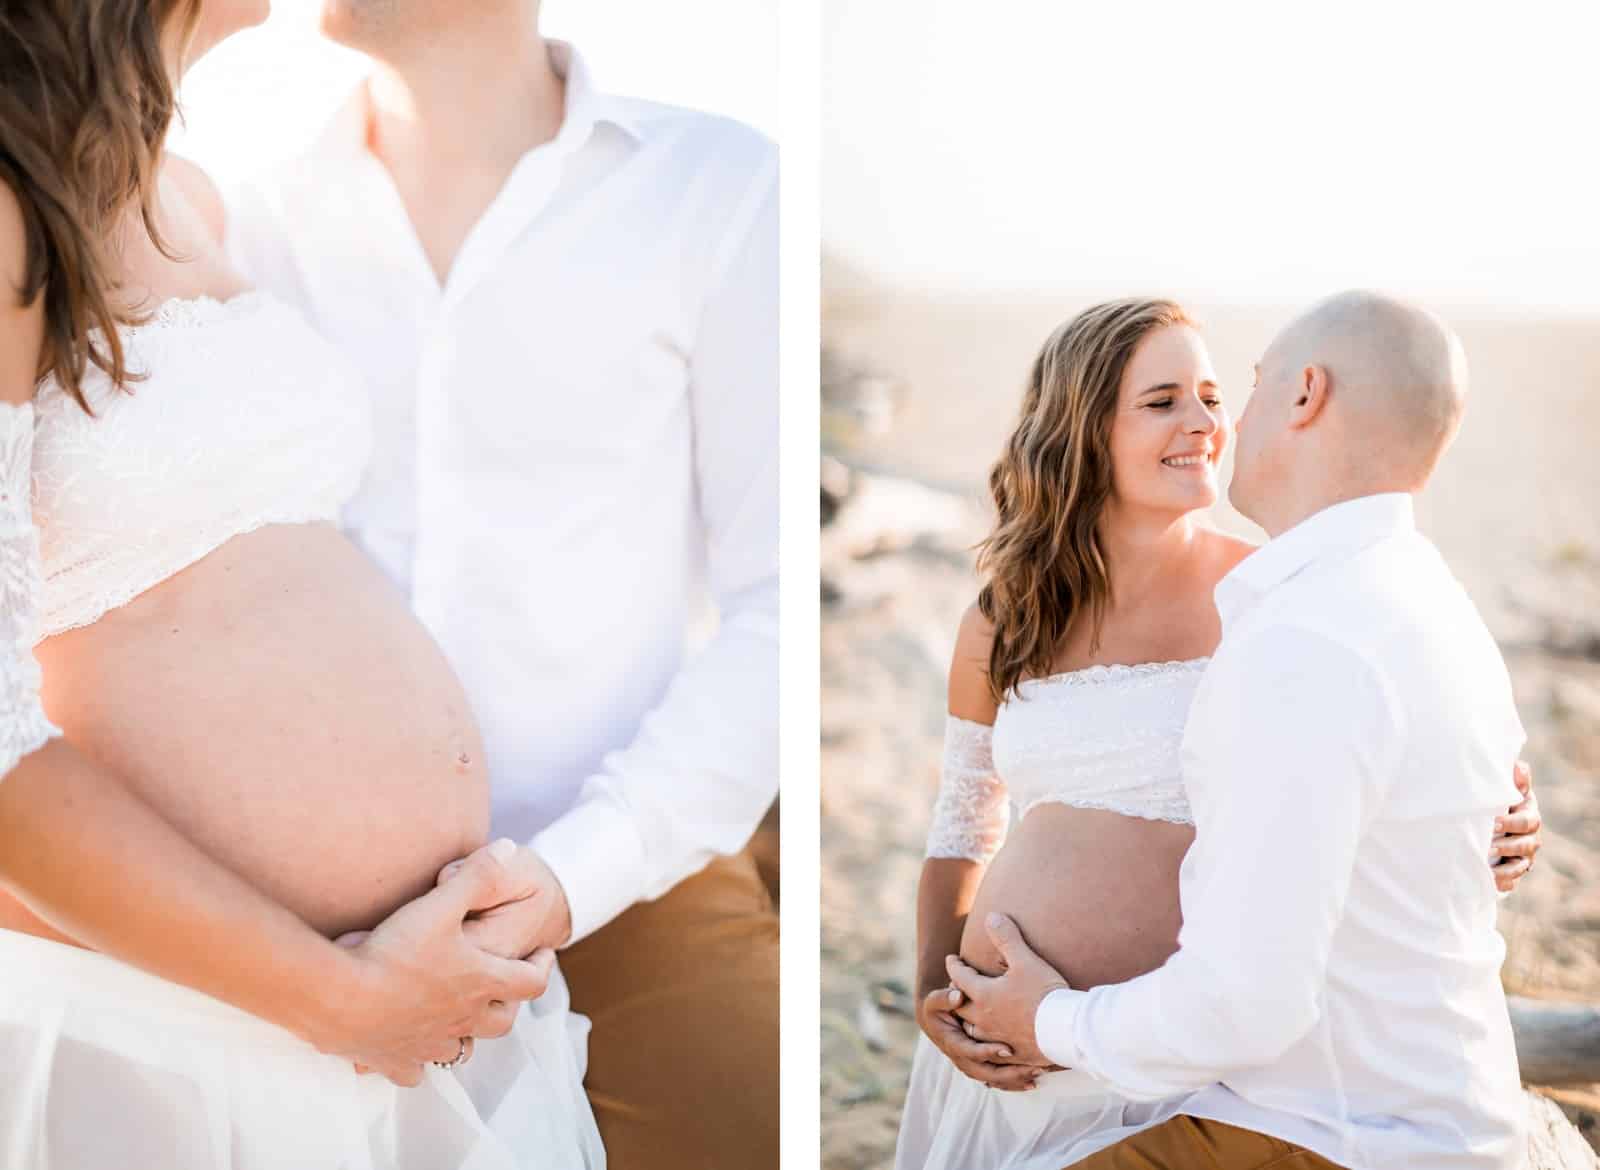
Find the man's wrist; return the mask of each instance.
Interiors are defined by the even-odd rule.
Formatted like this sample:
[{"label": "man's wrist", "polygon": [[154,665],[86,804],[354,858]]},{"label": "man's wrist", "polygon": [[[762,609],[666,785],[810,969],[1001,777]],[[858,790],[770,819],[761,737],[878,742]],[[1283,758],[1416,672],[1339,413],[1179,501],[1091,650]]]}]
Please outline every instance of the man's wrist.
[{"label": "man's wrist", "polygon": [[534,837],[530,845],[552,871],[561,885],[570,923],[569,943],[583,938],[618,915],[642,895],[648,883],[644,844],[633,821],[613,807],[598,801],[578,805]]},{"label": "man's wrist", "polygon": [[552,932],[556,940],[552,945],[557,949],[565,947],[572,941],[573,929],[571,906],[564,885],[554,870],[546,866],[553,882]]},{"label": "man's wrist", "polygon": [[1053,988],[1046,993],[1035,1010],[1033,1023],[1035,1047],[1053,1063],[1064,1068],[1082,1068],[1083,1056],[1077,1041],[1077,1018],[1087,994],[1063,986]]}]

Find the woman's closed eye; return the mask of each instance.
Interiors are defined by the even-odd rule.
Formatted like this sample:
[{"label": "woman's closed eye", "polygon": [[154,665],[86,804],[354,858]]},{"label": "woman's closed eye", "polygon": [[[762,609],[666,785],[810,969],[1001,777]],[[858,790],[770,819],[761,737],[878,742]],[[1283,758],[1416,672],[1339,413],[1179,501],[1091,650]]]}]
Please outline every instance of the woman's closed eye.
[{"label": "woman's closed eye", "polygon": [[[1171,408],[1174,404],[1175,400],[1171,398],[1166,398],[1151,401],[1145,404],[1149,408],[1164,410]],[[1212,396],[1202,400],[1209,409],[1219,409],[1223,404],[1220,397]]]}]

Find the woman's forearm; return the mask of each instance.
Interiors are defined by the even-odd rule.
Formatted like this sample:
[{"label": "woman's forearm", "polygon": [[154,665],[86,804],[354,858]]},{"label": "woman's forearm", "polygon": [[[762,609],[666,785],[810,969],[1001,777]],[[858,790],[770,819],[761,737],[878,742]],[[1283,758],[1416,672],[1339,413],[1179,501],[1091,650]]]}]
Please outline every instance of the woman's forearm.
[{"label": "woman's forearm", "polygon": [[0,884],[40,917],[73,939],[173,982],[184,984],[276,1023],[317,1045],[322,1022],[350,987],[354,966],[346,953],[188,841],[116,777],[59,738],[25,758],[0,781]]},{"label": "woman's forearm", "polygon": [[956,858],[929,858],[924,862],[919,883],[917,903],[917,990],[919,998],[948,984],[945,956],[958,952],[967,916],[970,911],[985,870],[984,863]]}]

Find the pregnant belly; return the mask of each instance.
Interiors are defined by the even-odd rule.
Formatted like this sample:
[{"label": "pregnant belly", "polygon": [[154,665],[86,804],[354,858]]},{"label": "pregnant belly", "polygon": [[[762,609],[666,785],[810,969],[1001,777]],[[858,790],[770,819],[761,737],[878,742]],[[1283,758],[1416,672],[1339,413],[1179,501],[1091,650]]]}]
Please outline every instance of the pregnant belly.
[{"label": "pregnant belly", "polygon": [[1005,845],[986,870],[963,934],[960,953],[969,964],[989,974],[998,971],[1001,962],[983,924],[988,913],[999,911],[1016,920],[1028,944],[1078,989],[1123,981],[1159,967],[1176,949],[1179,926],[1178,868],[1193,836],[1192,827],[1129,817],[1103,811],[1048,804],[1034,807],[1010,833]]},{"label": "pregnant belly", "polygon": [[[373,924],[431,886],[439,866],[481,844],[488,828],[488,784],[482,748],[463,690],[434,642],[410,614],[402,597],[346,538],[325,525],[272,526],[233,539],[201,561],[91,625],[50,638],[37,649],[45,677],[45,709],[76,747],[119,775],[192,842],[329,936]],[[25,928],[13,906],[0,925]]]}]

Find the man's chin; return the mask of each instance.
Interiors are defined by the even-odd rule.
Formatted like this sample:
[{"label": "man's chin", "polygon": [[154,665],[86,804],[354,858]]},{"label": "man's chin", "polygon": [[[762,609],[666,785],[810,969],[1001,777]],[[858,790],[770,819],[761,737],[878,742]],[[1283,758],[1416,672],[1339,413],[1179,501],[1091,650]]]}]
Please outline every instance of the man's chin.
[{"label": "man's chin", "polygon": [[1246,493],[1240,490],[1239,477],[1236,469],[1235,474],[1226,491],[1226,497],[1229,504],[1234,510],[1247,519],[1254,520]]}]

